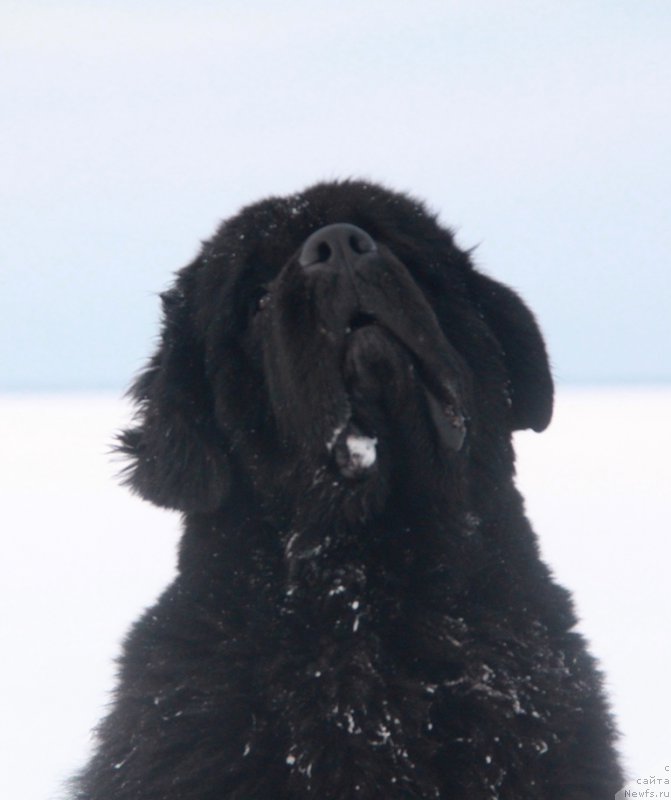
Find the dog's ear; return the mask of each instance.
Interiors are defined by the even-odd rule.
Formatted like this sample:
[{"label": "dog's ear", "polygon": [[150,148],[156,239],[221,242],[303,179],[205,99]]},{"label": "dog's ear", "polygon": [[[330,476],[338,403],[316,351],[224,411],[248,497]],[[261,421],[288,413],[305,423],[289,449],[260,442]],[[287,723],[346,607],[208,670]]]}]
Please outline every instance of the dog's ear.
[{"label": "dog's ear", "polygon": [[134,426],[120,433],[117,450],[130,460],[124,475],[125,482],[140,495],[158,505],[185,511],[209,512],[221,506],[227,496],[229,485],[229,473],[225,442],[214,418],[214,409],[210,386],[205,372],[204,349],[194,328],[189,299],[189,280],[184,270],[172,289],[162,295],[163,307],[163,325],[158,350],[128,392],[138,406]]},{"label": "dog's ear", "polygon": [[473,270],[469,275],[469,281],[474,301],[479,311],[501,346],[510,382],[513,430],[532,429],[539,432],[545,429],[551,420],[553,407],[553,381],[545,345],[538,325],[532,313],[515,292],[499,283]]}]

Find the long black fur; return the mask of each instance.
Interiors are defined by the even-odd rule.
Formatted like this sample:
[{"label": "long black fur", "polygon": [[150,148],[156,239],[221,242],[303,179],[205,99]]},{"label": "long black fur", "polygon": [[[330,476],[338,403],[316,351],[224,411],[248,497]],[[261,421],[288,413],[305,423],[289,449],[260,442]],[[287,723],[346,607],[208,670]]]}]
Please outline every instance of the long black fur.
[{"label": "long black fur", "polygon": [[[182,511],[184,522],[177,579],[133,628],[125,642],[113,708],[99,727],[97,753],[73,785],[76,800],[410,800],[424,798],[451,800],[610,800],[623,783],[613,746],[615,735],[596,667],[578,632],[570,599],[542,562],[514,482],[513,430],[527,428],[542,431],[551,419],[553,386],[543,341],[533,316],[514,292],[480,273],[422,204],[376,185],[348,181],[316,185],[301,194],[259,202],[225,223],[164,296],[163,335],[157,352],[132,388],[138,418],[120,439],[130,487],[154,503]],[[373,252],[321,255],[316,264],[300,265],[303,245],[312,233],[337,222],[359,226],[374,242]]]}]

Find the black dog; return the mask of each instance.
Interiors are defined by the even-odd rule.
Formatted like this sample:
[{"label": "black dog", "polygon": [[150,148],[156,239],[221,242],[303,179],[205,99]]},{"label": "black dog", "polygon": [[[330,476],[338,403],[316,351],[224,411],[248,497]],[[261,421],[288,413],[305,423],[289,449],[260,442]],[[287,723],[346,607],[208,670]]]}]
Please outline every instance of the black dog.
[{"label": "black dog", "polygon": [[178,578],[133,629],[125,645],[115,705],[99,730],[98,750],[73,791],[80,800],[318,800],[442,798],[446,800],[610,800],[623,783],[613,747],[614,732],[593,661],[577,633],[570,599],[542,563],[515,484],[511,432],[528,427],[541,432],[551,420],[553,387],[544,346],[534,318],[515,293],[477,271],[446,230],[417,202],[372,184],[345,182],[318,185],[297,196],[260,202],[225,223],[163,298],[165,316],[160,347],[132,389],[138,408],[136,426],[122,434],[121,449],[130,459],[128,482],[141,496],[185,515]]}]

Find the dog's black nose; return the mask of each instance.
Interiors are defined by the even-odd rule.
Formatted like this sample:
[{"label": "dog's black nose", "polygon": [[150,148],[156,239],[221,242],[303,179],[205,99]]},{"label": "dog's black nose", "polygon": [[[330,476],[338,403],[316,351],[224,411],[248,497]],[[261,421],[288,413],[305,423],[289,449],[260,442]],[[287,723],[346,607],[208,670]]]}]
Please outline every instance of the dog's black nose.
[{"label": "dog's black nose", "polygon": [[377,247],[373,239],[362,229],[354,225],[346,223],[337,223],[320,228],[308,237],[301,250],[298,260],[300,265],[304,267],[333,263],[337,263],[344,260],[349,261],[363,254],[376,251]]}]

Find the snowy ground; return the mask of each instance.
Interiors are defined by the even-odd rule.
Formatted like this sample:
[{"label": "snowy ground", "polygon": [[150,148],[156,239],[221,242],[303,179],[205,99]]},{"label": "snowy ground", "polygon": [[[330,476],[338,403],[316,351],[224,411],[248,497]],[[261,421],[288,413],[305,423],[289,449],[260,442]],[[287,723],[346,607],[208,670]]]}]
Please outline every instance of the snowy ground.
[{"label": "snowy ground", "polygon": [[[118,487],[112,476],[119,467],[105,454],[114,431],[123,423],[127,411],[117,399],[107,396],[0,395],[0,506],[5,520],[0,568],[0,640],[4,646],[0,665],[0,797],[16,800],[51,800],[60,796],[59,784],[84,758],[89,742],[88,732],[98,718],[113,680],[112,659],[127,626],[171,578],[178,531],[178,516],[149,507]],[[546,557],[561,581],[574,590],[583,628],[606,669],[611,696],[624,736],[622,747],[629,772],[641,776],[671,762],[671,699],[667,676],[671,653],[671,596],[667,583],[671,566],[670,517],[671,389],[562,390],[553,426],[544,435],[518,435],[519,481]]]}]

